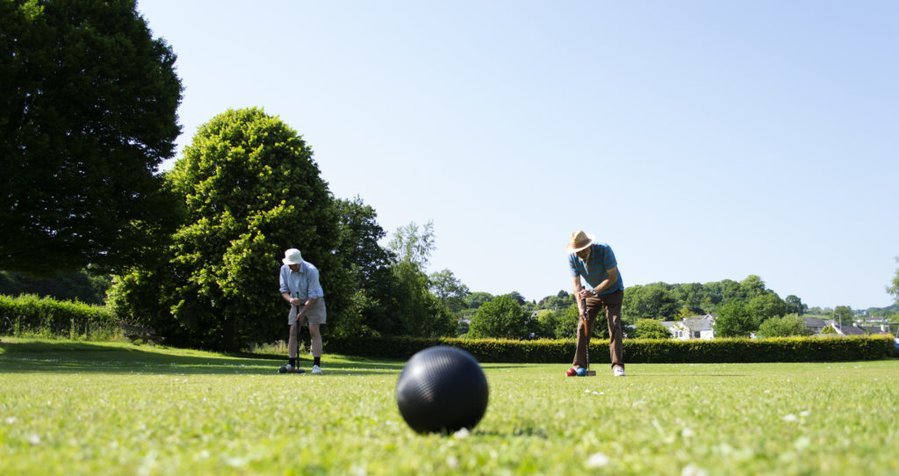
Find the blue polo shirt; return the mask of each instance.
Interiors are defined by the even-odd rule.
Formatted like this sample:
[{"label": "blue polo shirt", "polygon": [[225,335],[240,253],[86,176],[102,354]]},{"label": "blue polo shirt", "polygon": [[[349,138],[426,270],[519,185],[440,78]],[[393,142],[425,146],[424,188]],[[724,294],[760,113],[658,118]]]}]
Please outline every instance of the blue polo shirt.
[{"label": "blue polo shirt", "polygon": [[319,280],[319,271],[315,266],[308,262],[303,261],[299,266],[299,271],[292,271],[287,264],[282,265],[279,276],[280,292],[287,293],[302,300],[306,300],[310,298],[321,298],[325,296]]},{"label": "blue polo shirt", "polygon": [[[592,252],[589,258],[585,261],[580,259],[576,253],[569,254],[569,264],[572,277],[580,276],[592,287],[594,288],[609,277],[608,270],[617,266],[617,261],[611,247],[605,244],[595,243],[591,245],[592,247]],[[618,276],[618,280],[609,288],[603,291],[600,295],[607,295],[624,289],[623,281],[619,269]]]}]

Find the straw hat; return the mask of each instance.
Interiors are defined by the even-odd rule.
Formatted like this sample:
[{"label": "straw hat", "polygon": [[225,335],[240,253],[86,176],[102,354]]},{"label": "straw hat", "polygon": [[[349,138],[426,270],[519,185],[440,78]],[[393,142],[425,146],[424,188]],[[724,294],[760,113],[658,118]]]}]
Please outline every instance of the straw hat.
[{"label": "straw hat", "polygon": [[584,249],[592,245],[595,238],[594,235],[585,233],[582,229],[578,231],[573,233],[572,232],[569,243],[566,247],[566,251],[570,253],[575,253]]},{"label": "straw hat", "polygon": [[301,264],[303,261],[301,253],[298,249],[292,248],[285,251],[285,258],[281,261],[285,264]]}]

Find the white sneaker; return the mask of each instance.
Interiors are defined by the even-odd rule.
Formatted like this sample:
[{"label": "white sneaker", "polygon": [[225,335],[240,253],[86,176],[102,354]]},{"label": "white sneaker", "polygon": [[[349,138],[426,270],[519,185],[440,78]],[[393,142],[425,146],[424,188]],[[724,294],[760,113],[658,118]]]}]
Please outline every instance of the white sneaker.
[{"label": "white sneaker", "polygon": [[311,373],[316,375],[321,374],[322,374],[322,371],[319,365],[313,365],[312,368]]},{"label": "white sneaker", "polygon": [[625,371],[623,367],[617,365],[612,368],[612,372],[613,376],[618,377],[624,377],[625,375]]}]

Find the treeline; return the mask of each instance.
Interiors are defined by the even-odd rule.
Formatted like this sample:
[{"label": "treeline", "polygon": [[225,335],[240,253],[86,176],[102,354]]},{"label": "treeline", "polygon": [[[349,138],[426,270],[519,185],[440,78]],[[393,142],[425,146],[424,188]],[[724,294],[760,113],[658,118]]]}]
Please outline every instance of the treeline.
[{"label": "treeline", "polygon": [[774,291],[767,288],[763,280],[758,275],[751,275],[739,282],[727,279],[703,284],[697,283],[672,284],[658,283],[631,286],[626,291],[623,304],[625,321],[633,322],[639,319],[673,320],[696,315],[715,314],[722,305],[731,302],[741,302],[750,309],[753,314],[770,317],[779,316],[790,313],[802,315],[809,309],[796,295],[790,295],[783,299]]}]

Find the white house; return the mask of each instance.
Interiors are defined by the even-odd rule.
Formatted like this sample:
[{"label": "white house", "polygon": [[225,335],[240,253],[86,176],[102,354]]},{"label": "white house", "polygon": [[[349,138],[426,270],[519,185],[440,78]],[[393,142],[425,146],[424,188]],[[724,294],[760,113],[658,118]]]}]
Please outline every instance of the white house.
[{"label": "white house", "polygon": [[709,314],[702,316],[694,316],[677,321],[665,321],[661,323],[669,330],[673,338],[681,340],[698,339],[704,339],[706,340],[714,338],[714,324],[715,317]]}]

